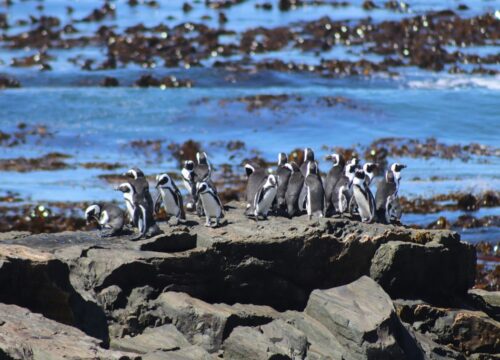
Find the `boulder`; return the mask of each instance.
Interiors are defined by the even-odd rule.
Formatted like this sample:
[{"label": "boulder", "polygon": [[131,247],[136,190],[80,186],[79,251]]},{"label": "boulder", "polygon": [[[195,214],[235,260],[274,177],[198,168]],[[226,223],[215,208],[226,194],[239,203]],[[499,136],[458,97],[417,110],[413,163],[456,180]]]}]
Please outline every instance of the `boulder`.
[{"label": "boulder", "polygon": [[469,295],[474,303],[478,308],[486,313],[494,319],[500,322],[500,291],[489,291],[478,289],[469,289]]},{"label": "boulder", "polygon": [[0,359],[31,359],[35,360],[77,359],[141,359],[137,354],[102,349],[102,341],[91,337],[76,328],[48,319],[39,314],[32,313],[27,309],[14,305],[0,304]]},{"label": "boulder", "polygon": [[411,337],[398,319],[391,299],[378,284],[366,275],[351,284],[327,290],[316,290],[312,292],[304,312],[322,324],[349,351],[351,359],[377,359],[382,357],[386,359],[418,359],[421,355],[422,351],[415,342],[411,341]]},{"label": "boulder", "polygon": [[305,359],[308,345],[306,336],[300,331],[282,320],[276,320],[268,324],[257,327],[236,327],[224,344],[224,358],[235,360],[239,360],[252,359],[256,360],[279,359]]},{"label": "boulder", "polygon": [[476,252],[473,246],[458,240],[456,235],[449,235],[423,244],[399,241],[391,241],[380,246],[374,255],[369,272],[370,276],[376,281],[394,298],[424,299],[432,302],[444,304],[453,303],[455,298],[465,296],[468,289],[473,286],[475,279]]}]

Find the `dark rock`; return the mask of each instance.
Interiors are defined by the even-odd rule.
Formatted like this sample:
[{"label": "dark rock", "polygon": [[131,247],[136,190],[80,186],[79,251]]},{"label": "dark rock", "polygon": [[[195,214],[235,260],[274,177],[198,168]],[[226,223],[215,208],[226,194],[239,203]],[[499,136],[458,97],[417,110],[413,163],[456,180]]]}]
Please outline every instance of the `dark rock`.
[{"label": "dark rock", "polygon": [[102,86],[107,87],[115,87],[119,86],[119,82],[116,78],[112,77],[105,77],[101,83]]},{"label": "dark rock", "polygon": [[472,211],[477,210],[478,201],[476,197],[474,195],[470,194],[464,194],[458,199],[458,203],[457,204],[459,209],[466,211]]},{"label": "dark rock", "polygon": [[19,81],[15,79],[4,75],[0,75],[0,89],[9,88],[19,88],[21,85]]},{"label": "dark rock", "polygon": [[442,235],[441,239],[422,244],[397,241],[388,242],[379,247],[373,258],[370,270],[370,276],[374,279],[394,298],[416,298],[432,300],[440,303],[452,301],[455,296],[464,296],[474,283],[475,275],[476,254],[473,246],[464,242],[460,242],[455,234],[450,232],[447,237]]},{"label": "dark rock", "polygon": [[500,291],[487,291],[479,289],[469,289],[469,294],[473,301],[476,306],[481,310],[485,312],[495,320],[500,321]]},{"label": "dark rock", "polygon": [[118,360],[141,359],[137,354],[101,349],[101,341],[86,335],[81,331],[75,328],[46,318],[39,314],[35,314],[24,308],[14,305],[0,304],[0,358],[5,359],[60,359],[64,358],[79,359],[114,359]]}]

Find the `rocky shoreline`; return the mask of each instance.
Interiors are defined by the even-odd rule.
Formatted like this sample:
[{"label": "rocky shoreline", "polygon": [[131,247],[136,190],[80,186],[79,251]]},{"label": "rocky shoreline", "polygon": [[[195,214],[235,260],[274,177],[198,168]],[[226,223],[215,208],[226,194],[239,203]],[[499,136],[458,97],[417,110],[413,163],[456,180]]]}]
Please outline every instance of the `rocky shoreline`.
[{"label": "rocky shoreline", "polygon": [[131,234],[114,239],[100,239],[96,232],[81,231],[34,235],[22,232],[0,233],[0,358],[13,359],[96,358],[111,359],[399,359],[492,359],[500,351],[499,293],[471,289],[475,280],[476,254],[473,246],[461,241],[456,233],[445,230],[421,230],[378,224],[364,224],[346,219],[324,219],[310,223],[305,216],[296,219],[272,218],[266,222],[255,223],[243,217],[243,204],[230,202],[226,226],[210,230],[198,224],[198,219],[190,217],[186,226],[171,227],[161,224],[164,234],[145,240],[131,241]]}]

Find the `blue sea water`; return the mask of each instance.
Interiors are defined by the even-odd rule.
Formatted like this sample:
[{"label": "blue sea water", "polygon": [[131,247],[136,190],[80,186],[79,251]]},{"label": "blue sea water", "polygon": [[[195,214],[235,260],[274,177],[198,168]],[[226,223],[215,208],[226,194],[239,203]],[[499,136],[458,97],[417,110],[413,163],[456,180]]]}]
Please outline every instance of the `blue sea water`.
[{"label": "blue sea water", "polygon": [[[233,73],[209,67],[210,61],[200,68],[159,68],[146,70],[136,66],[104,71],[83,71],[67,60],[80,53],[93,58],[105,57],[104,49],[94,47],[47,51],[56,58],[50,62],[52,70],[42,72],[35,68],[15,68],[9,65],[11,58],[34,54],[34,49],[10,50],[0,44],[0,73],[15,76],[22,84],[22,88],[0,90],[0,129],[5,132],[14,132],[18,123],[44,124],[55,133],[53,137],[14,147],[0,147],[0,158],[35,157],[51,152],[63,152],[73,156],[68,162],[106,161],[122,163],[125,167],[108,173],[116,173],[138,164],[148,175],[164,170],[177,171],[178,163],[165,151],[165,156],[159,159],[130,148],[132,140],[161,140],[179,143],[191,139],[201,142],[216,166],[228,162],[237,163],[254,150],[267,159],[274,159],[278,152],[308,146],[313,147],[322,158],[327,152],[323,147],[365,145],[380,137],[405,137],[423,140],[432,137],[446,144],[480,143],[498,149],[500,145],[500,76],[450,75],[446,72],[431,72],[410,67],[398,70],[399,76],[388,76],[325,78],[314,74],[265,72],[251,73]],[[457,191],[481,192],[487,190],[500,190],[500,155],[474,158],[468,161],[435,159],[389,159],[406,162],[409,166],[405,172],[401,192],[408,197],[429,196]],[[0,193],[12,191],[31,201],[63,201],[120,200],[112,185],[96,177],[106,171],[77,168],[62,171],[0,172]],[[253,0],[224,10],[229,21],[224,27],[238,31],[257,26],[272,27],[329,16],[333,19],[355,21],[370,16],[373,21],[403,18],[431,10],[456,9],[457,1],[408,1],[411,12],[403,13],[383,9],[367,12],[360,7],[361,1],[352,1],[348,7],[308,6],[285,12],[256,9]],[[75,25],[84,33],[93,31],[102,24],[115,25],[119,30],[142,22],[148,26],[164,23],[170,26],[187,21],[200,22],[216,27],[218,12],[198,2],[188,14],[182,12],[183,1],[163,1],[158,9],[142,6],[131,8],[121,1],[115,1],[117,18],[97,23]],[[10,21],[25,19],[31,14],[55,15],[64,19],[67,5],[75,8],[72,18],[81,18],[103,3],[96,1],[80,1],[46,0],[42,14],[36,7],[40,1],[14,1],[14,5],[0,10],[7,13]],[[330,52],[317,55],[293,49],[257,55],[256,59],[282,59],[316,65],[322,59],[358,59],[375,55],[363,55],[364,48],[335,46]],[[284,94],[301,97],[301,101],[287,101],[278,109],[265,108],[249,112],[243,103],[220,103],[226,99],[259,94]],[[141,75],[151,73],[158,77],[169,75],[194,80],[194,87],[175,89],[139,89],[131,86]],[[470,6],[461,16],[472,16],[500,9],[500,1],[460,1]],[[246,143],[246,150],[230,161],[228,152],[213,142],[239,140]],[[317,100],[326,96],[341,96],[351,100],[354,107],[339,105],[330,108]],[[489,54],[498,52],[500,44],[489,44],[460,51]],[[436,215],[407,214],[407,222],[425,224],[434,220]],[[107,75],[116,77],[124,87],[102,88],[97,85]],[[471,239],[500,240],[500,231],[494,229],[483,236],[472,234]],[[24,27],[15,27],[5,31],[10,34],[20,32]],[[319,165],[326,171],[328,164],[323,160]],[[499,215],[496,208],[487,213]],[[446,214],[452,219],[460,214]],[[208,14],[212,19],[202,20]]]}]

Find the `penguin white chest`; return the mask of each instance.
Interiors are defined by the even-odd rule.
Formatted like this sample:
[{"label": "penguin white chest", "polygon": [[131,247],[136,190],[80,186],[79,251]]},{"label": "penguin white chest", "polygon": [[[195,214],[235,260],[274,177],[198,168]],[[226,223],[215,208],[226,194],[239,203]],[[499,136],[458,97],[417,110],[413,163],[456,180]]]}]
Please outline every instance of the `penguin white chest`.
[{"label": "penguin white chest", "polygon": [[133,220],[134,208],[132,194],[128,193],[124,193],[124,198],[128,214],[129,214],[131,220],[132,218]]},{"label": "penguin white chest", "polygon": [[107,224],[109,220],[109,216],[106,210],[105,210],[103,211],[102,211],[99,219],[99,223],[102,227],[103,226]]},{"label": "penguin white chest", "polygon": [[180,210],[178,204],[177,205],[177,200],[172,191],[169,189],[160,188],[160,191],[165,209],[167,213],[167,214],[175,216],[177,216]]},{"label": "penguin white chest", "polygon": [[271,187],[273,188],[266,189],[262,198],[260,202],[258,200],[255,209],[255,215],[262,215],[266,216],[270,209],[275,198],[277,193],[277,188],[275,187]]},{"label": "penguin white chest", "polygon": [[360,186],[356,185],[353,188],[353,195],[355,199],[357,204],[360,217],[363,222],[370,222],[373,218],[374,210],[368,193],[362,190]]},{"label": "penguin white chest", "polygon": [[205,214],[209,217],[212,218],[218,218],[221,216],[222,210],[217,201],[213,195],[208,193],[204,193],[200,195]]}]

